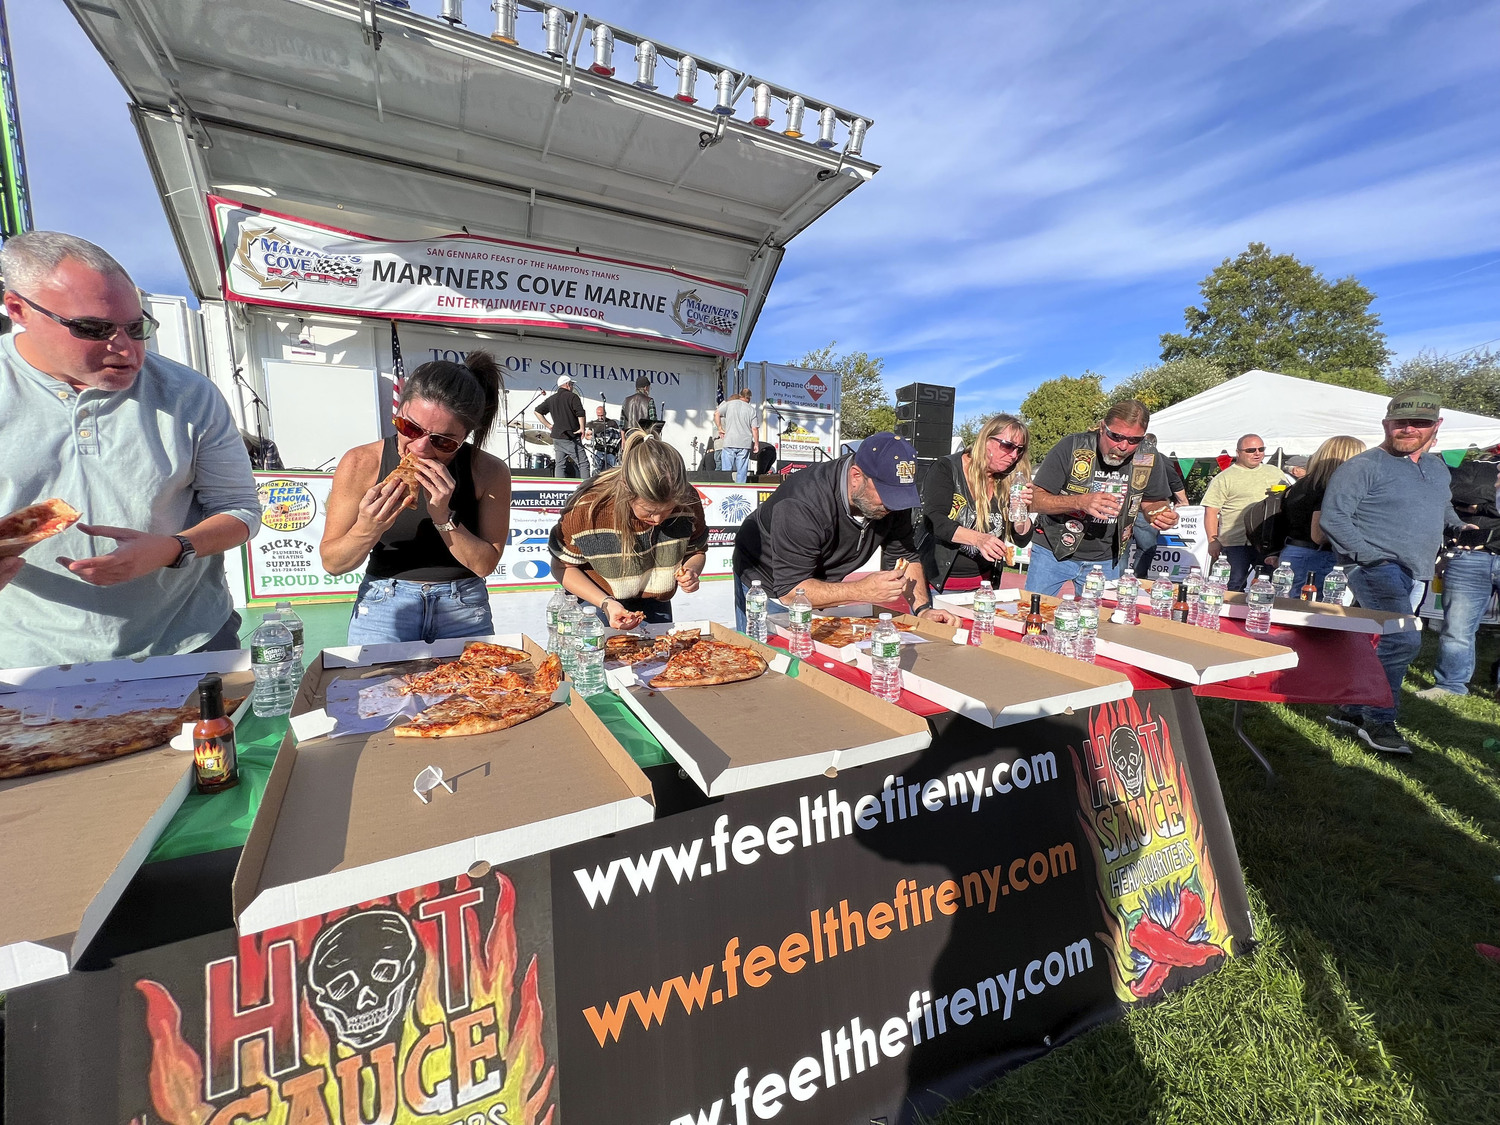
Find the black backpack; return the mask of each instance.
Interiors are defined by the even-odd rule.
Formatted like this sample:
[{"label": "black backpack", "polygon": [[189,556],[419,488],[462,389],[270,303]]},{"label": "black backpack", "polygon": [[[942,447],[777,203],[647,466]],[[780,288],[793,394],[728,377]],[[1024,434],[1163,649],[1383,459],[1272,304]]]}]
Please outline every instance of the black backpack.
[{"label": "black backpack", "polygon": [[1284,547],[1287,537],[1287,518],[1283,510],[1283,503],[1287,489],[1277,489],[1268,492],[1265,498],[1250,505],[1245,511],[1244,526],[1247,543],[1260,557],[1276,554]]}]

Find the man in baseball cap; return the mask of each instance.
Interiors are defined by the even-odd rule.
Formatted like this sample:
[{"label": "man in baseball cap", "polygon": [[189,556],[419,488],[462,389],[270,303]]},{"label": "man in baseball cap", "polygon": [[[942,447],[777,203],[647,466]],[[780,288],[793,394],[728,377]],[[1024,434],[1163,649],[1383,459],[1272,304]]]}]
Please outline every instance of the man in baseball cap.
[{"label": "man in baseball cap", "polygon": [[583,426],[586,416],[582,401],[573,388],[573,381],[568,374],[558,376],[556,390],[535,408],[536,417],[549,426],[553,442],[556,477],[583,477],[588,475],[588,459],[581,440]]},{"label": "man in baseball cap", "polygon": [[[800,587],[815,608],[858,602],[884,605],[905,602],[914,614],[939,623],[957,624],[956,617],[933,606],[914,537],[914,520],[921,497],[916,483],[917,456],[913,445],[887,431],[863,439],[856,452],[799,470],[782,483],[738,529],[734,554],[737,628],[745,630],[745,593],[757,578],[770,596],[785,601]],[[863,567],[879,547],[884,568],[852,583],[844,578]]]}]

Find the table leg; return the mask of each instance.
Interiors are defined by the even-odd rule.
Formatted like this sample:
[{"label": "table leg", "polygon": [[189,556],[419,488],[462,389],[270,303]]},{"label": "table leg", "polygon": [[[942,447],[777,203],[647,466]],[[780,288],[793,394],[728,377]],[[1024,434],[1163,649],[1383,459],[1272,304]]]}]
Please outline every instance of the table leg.
[{"label": "table leg", "polygon": [[1276,773],[1262,752],[1243,730],[1243,714],[1244,702],[1236,700],[1234,706],[1232,723],[1234,732],[1255,757],[1269,775],[1274,778]]}]

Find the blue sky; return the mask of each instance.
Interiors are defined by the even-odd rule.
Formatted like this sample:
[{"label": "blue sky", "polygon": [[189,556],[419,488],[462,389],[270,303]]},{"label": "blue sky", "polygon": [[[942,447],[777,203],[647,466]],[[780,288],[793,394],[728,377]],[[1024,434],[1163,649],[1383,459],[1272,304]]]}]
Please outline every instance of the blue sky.
[{"label": "blue sky", "polygon": [[[1093,369],[1112,381],[1156,360],[1160,333],[1177,330],[1204,274],[1255,239],[1303,259],[1331,278],[1353,274],[1370,287],[1397,356],[1500,343],[1500,4],[1435,0],[1040,2],[980,6],[828,2],[716,4],[678,0],[612,0],[591,14],[833,101],[876,120],[863,151],[883,171],[793,242],[745,358],[784,361],[830,342],[885,357],[890,387],[915,379],[960,386],[960,414],[1014,406],[1041,379]],[[37,224],[74,231],[112,248],[148,289],[181,293],[188,288],[117,84],[59,0],[12,0],[9,10]],[[488,4],[467,0],[471,24],[488,29]],[[416,0],[417,9],[434,13],[439,0]]]}]

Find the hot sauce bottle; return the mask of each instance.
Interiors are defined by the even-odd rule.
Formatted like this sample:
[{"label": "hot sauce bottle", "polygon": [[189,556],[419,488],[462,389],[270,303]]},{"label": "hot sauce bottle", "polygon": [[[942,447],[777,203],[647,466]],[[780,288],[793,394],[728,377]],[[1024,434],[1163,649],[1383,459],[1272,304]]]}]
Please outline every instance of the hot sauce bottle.
[{"label": "hot sauce bottle", "polygon": [[222,681],[220,675],[209,673],[199,682],[200,718],[193,730],[194,765],[198,792],[210,794],[227,790],[239,784],[234,726],[225,713]]},{"label": "hot sauce bottle", "polygon": [[1177,583],[1175,590],[1175,594],[1171,609],[1171,620],[1178,622],[1187,623],[1188,619],[1188,604],[1186,598],[1186,589],[1184,583]]},{"label": "hot sauce bottle", "polygon": [[1305,583],[1300,590],[1300,600],[1307,602],[1317,602],[1318,590],[1315,581],[1315,571],[1309,571]]},{"label": "hot sauce bottle", "polygon": [[1024,619],[1023,628],[1024,643],[1033,645],[1042,643],[1042,639],[1044,635],[1044,620],[1041,613],[1041,594],[1032,593],[1031,598],[1031,607]]}]

